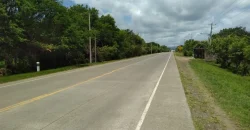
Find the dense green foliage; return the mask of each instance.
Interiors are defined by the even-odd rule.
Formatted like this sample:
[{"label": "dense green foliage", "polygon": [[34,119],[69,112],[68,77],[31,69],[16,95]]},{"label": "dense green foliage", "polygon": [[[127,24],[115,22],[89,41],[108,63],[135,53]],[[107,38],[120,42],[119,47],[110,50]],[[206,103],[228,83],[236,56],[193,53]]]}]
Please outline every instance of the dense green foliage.
[{"label": "dense green foliage", "polygon": [[201,80],[210,91],[216,100],[217,103],[231,116],[236,122],[240,129],[250,129],[250,123],[249,125],[250,119],[250,97],[249,95],[250,91],[249,86],[250,88],[250,77],[247,76],[243,77],[232,73],[224,69],[217,67],[217,65],[210,61],[211,65],[207,63],[202,60],[192,60],[190,63],[191,66]]},{"label": "dense green foliage", "polygon": [[183,50],[183,54],[186,56],[192,56],[193,54],[193,49],[197,47],[198,46],[202,46],[206,48],[207,53],[215,55],[217,63],[223,68],[229,69],[236,73],[243,75],[248,75],[250,70],[250,32],[247,32],[245,28],[239,27],[235,27],[237,28],[230,28],[221,30],[218,34],[214,34],[212,37],[213,40],[211,45],[204,41],[187,40],[184,45]]},{"label": "dense green foliage", "polygon": [[176,47],[175,50],[177,52],[182,53],[183,51],[183,45],[180,45]]},{"label": "dense green foliage", "polygon": [[192,56],[193,54],[193,50],[195,45],[198,44],[198,41],[196,41],[192,39],[188,40],[186,40],[183,47],[183,55],[186,56]]},{"label": "dense green foliage", "polygon": [[194,54],[194,49],[197,48],[206,48],[208,46],[208,42],[206,41],[199,41],[192,39],[188,40],[186,40],[183,47],[183,55],[186,56],[193,56]]},{"label": "dense green foliage", "polygon": [[247,32],[245,28],[240,27],[236,27],[236,28],[223,29],[217,34],[213,35],[213,40],[212,44],[209,48],[211,52],[217,56],[217,63],[219,63],[222,68],[227,68],[231,70],[235,73],[239,73],[240,74],[245,75],[249,74],[250,66],[250,49],[249,51],[250,45],[250,32]]},{"label": "dense green foliage", "polygon": [[[36,66],[36,61],[41,61],[41,69],[48,69],[77,64],[81,64],[89,62],[89,37],[92,37],[92,44],[94,41],[95,36],[97,40],[97,60],[102,61],[133,57],[151,53],[151,43],[147,44],[145,42],[139,35],[130,30],[122,30],[117,27],[114,19],[111,15],[100,16],[97,9],[82,5],[76,5],[69,8],[64,7],[59,0],[1,0],[0,5],[0,62],[4,61],[6,73],[13,74],[34,71]],[[168,51],[170,50],[166,47],[155,43],[152,45],[153,53]],[[91,16],[91,31],[89,31],[88,20],[88,16],[89,12]],[[92,53],[94,53],[94,49],[92,49]]]}]

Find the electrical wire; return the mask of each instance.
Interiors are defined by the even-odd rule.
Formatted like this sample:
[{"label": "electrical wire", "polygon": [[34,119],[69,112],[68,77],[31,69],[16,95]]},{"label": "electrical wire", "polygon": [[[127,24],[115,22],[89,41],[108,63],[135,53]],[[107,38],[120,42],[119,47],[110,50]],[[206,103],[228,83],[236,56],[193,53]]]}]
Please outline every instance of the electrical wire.
[{"label": "electrical wire", "polygon": [[[229,8],[231,8],[231,9],[230,9],[222,13],[221,15],[219,15],[220,16],[219,21],[218,20],[215,22],[217,24],[221,23],[221,18],[222,18],[222,16],[224,16],[227,15],[229,12],[231,12],[232,10],[236,9],[237,7],[234,8],[231,8],[231,7],[233,7],[234,4],[236,4],[236,2],[239,2],[238,4],[242,3],[244,0],[236,0],[230,6]],[[240,1],[240,2],[239,1]],[[217,23],[218,22],[218,23]]]}]

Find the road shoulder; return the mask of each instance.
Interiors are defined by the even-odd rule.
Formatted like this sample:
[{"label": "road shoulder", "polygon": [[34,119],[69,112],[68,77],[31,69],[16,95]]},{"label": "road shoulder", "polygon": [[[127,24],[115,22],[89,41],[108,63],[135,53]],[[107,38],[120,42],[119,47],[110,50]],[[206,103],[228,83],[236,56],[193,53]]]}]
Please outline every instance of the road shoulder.
[{"label": "road shoulder", "polygon": [[186,129],[190,130],[194,129],[193,122],[192,120],[190,111],[188,106],[187,103],[185,95],[178,70],[174,56],[172,56],[160,82],[159,86],[148,112],[144,121],[141,129],[152,129],[159,130],[163,129],[174,130],[186,130]]},{"label": "road shoulder", "polygon": [[178,67],[180,72],[181,78],[186,95],[190,109],[192,114],[192,118],[194,122],[195,128],[200,130],[207,129],[225,129],[230,130],[237,129],[236,127],[230,120],[227,116],[226,113],[217,106],[212,96],[208,90],[206,89],[205,84],[201,82],[199,78],[193,71],[190,65],[189,64],[190,59],[191,58],[187,57],[176,56],[176,59]]}]

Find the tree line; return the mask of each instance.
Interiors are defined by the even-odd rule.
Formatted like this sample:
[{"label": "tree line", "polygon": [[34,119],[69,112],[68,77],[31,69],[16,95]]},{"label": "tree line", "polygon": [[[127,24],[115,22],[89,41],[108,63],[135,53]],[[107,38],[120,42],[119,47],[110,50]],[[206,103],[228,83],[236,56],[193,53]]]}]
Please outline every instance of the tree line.
[{"label": "tree line", "polygon": [[[209,44],[208,41],[197,41],[192,39],[190,40],[185,41],[182,52],[186,56],[192,56],[193,54],[193,49],[198,46],[202,46],[206,49],[206,53],[214,55],[216,58],[216,63],[220,65],[221,69],[222,68],[228,69],[235,73],[243,75],[249,75],[250,69],[250,32],[247,31],[246,28],[242,27],[236,27],[234,28],[227,28],[222,30],[221,29],[219,33],[212,35],[212,44]],[[181,46],[178,47],[181,48]],[[178,48],[177,51],[179,51]]]},{"label": "tree line", "polygon": [[[6,75],[35,71],[36,67],[36,62],[40,61],[42,70],[72,65],[88,63],[90,54],[89,47],[89,37],[93,37],[91,38],[93,44],[96,37],[97,49],[97,62],[126,58],[143,55],[151,53],[151,44],[152,46],[152,53],[171,51],[167,46],[162,46],[156,43],[147,43],[139,35],[128,29],[119,29],[116,25],[114,18],[110,15],[104,15],[100,16],[98,10],[84,5],[75,5],[68,8],[63,6],[61,1],[57,0],[1,0],[0,5],[0,63],[4,61],[4,66],[2,69]],[[91,31],[89,31],[89,13],[91,18]],[[91,49],[93,54],[95,49]]]}]

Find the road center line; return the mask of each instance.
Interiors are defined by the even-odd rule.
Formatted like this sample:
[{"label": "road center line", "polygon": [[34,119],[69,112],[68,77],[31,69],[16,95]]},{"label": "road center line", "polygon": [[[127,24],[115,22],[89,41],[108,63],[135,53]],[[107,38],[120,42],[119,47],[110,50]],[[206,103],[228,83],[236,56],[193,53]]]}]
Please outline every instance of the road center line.
[{"label": "road center line", "polygon": [[[102,65],[95,65],[97,66],[92,66],[84,68],[80,68],[72,70],[68,70],[64,72],[60,72],[49,74],[47,76],[45,75],[40,77],[39,75],[37,78],[31,78],[30,80],[28,79],[22,79],[25,81],[22,81],[11,84],[5,83],[8,85],[1,86],[1,83],[0,85],[0,89],[3,88],[9,87],[25,83],[27,83],[39,80],[48,78],[61,75],[66,74],[75,73],[73,72],[78,72],[79,70],[82,71],[97,67],[99,67]],[[132,58],[130,59],[124,59],[120,61],[108,63],[106,64],[112,64],[124,62],[133,60],[134,59],[136,58]]]},{"label": "road center line", "polygon": [[75,87],[85,83],[89,81],[97,79],[102,77],[108,75],[125,68],[131,66],[140,62],[146,61],[155,57],[159,55],[157,55],[152,57],[151,57],[144,60],[139,61],[128,65],[117,69],[111,71],[95,77],[89,79],[82,82],[80,82],[71,86],[64,88],[58,90],[50,93],[44,94],[34,98],[23,101],[10,106],[5,107],[0,109],[0,113],[6,111],[7,111],[14,108],[28,104],[38,100],[40,100],[47,97],[54,95],[61,92]]},{"label": "road center line", "polygon": [[169,57],[160,76],[151,95],[147,104],[143,112],[139,121],[135,130],[140,130],[146,116],[151,104],[153,99],[158,87],[163,75],[168,64],[172,54],[172,52],[171,52]]}]

